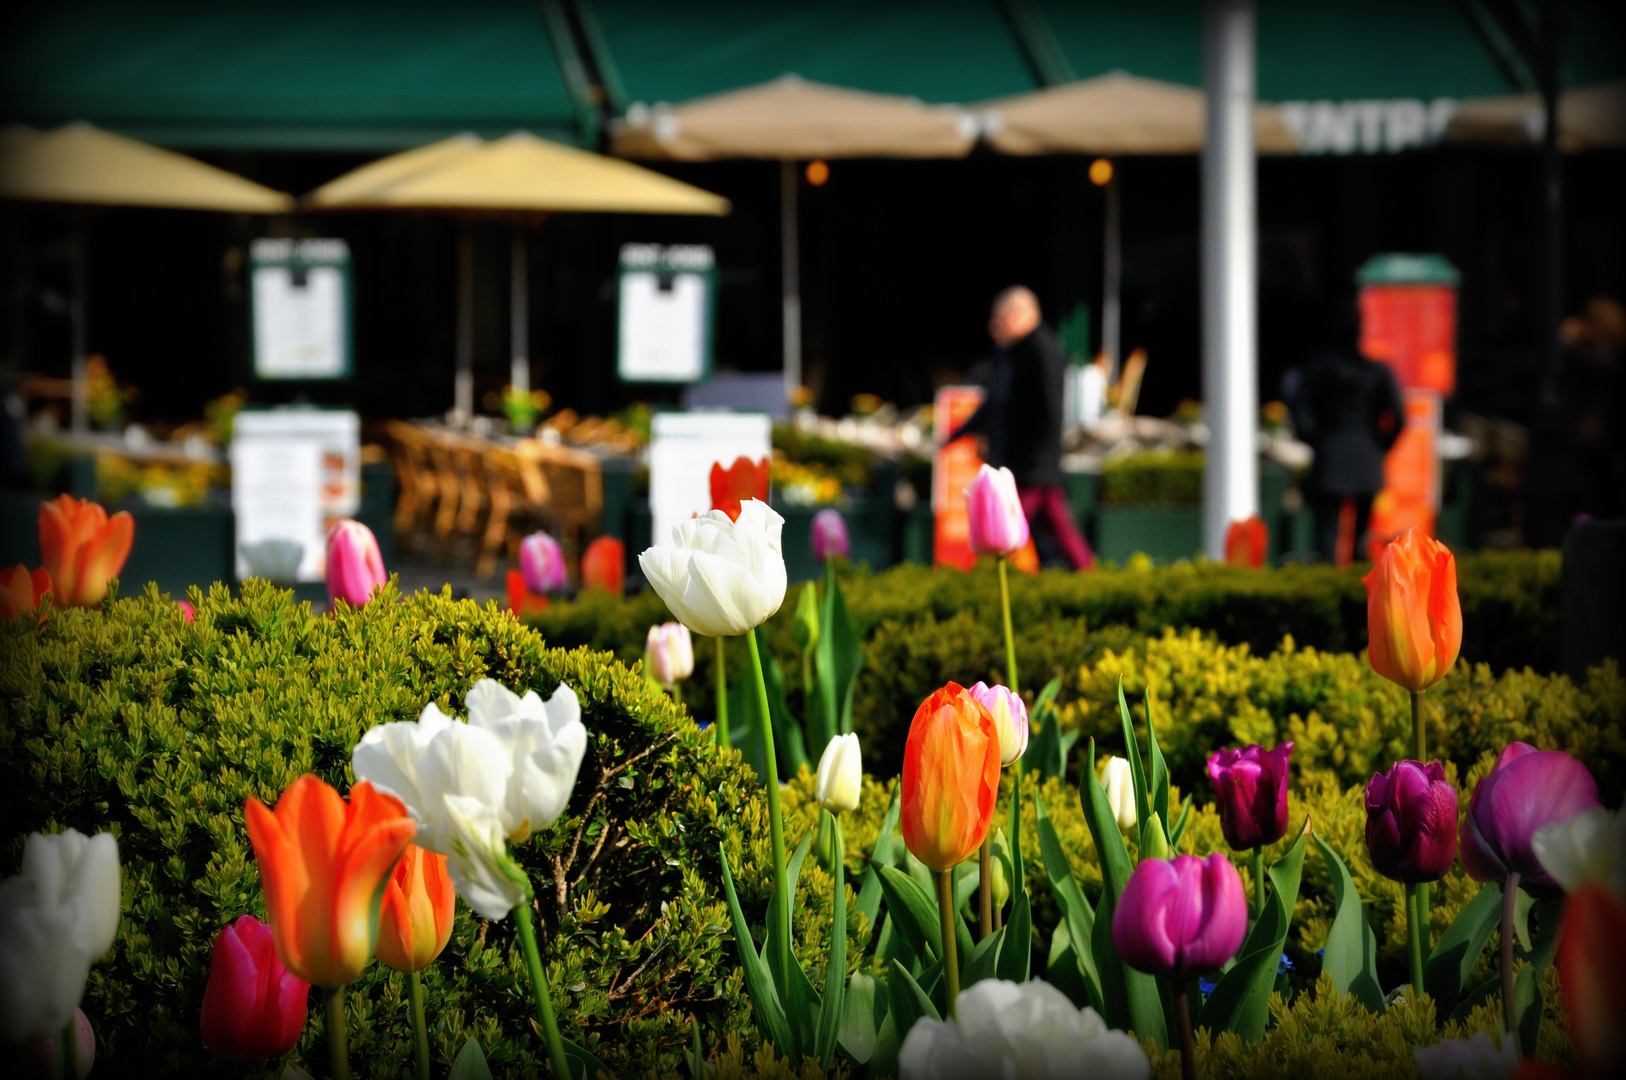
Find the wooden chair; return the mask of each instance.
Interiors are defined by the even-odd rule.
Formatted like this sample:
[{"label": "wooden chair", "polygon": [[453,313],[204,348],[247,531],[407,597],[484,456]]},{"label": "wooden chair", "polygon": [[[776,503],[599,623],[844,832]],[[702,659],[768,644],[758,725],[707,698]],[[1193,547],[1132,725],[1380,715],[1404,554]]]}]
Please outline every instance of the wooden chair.
[{"label": "wooden chair", "polygon": [[414,424],[392,419],[386,426],[391,458],[394,462],[399,482],[399,494],[395,514],[395,530],[401,535],[420,529],[427,529],[433,519],[434,504],[439,492],[430,457],[425,433]]},{"label": "wooden chair", "polygon": [[433,521],[433,532],[437,539],[444,541],[450,537],[456,528],[463,489],[462,479],[456,456],[456,437],[440,432],[426,432],[426,444],[438,491],[437,509]]},{"label": "wooden chair", "polygon": [[456,518],[456,531],[463,535],[478,538],[482,531],[482,515],[490,501],[483,458],[490,443],[475,438],[457,437],[453,443],[453,456],[459,475],[460,486],[458,512]]},{"label": "wooden chair", "polygon": [[554,526],[555,535],[573,551],[579,551],[588,535],[598,530],[602,511],[602,474],[597,456],[587,451],[528,439],[517,448],[518,455],[541,475],[549,494],[545,515]]},{"label": "wooden chair", "polygon": [[537,517],[549,506],[551,492],[540,470],[511,448],[497,444],[486,444],[481,459],[485,474],[489,505],[485,528],[481,541],[477,572],[483,579],[495,572],[497,554],[506,548],[510,559],[517,559],[522,531],[514,525],[516,516]]}]

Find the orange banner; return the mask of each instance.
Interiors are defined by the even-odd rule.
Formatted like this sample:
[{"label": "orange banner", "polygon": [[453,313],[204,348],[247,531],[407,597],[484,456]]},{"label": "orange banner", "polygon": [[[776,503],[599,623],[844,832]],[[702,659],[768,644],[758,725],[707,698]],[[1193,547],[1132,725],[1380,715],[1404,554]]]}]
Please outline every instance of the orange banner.
[{"label": "orange banner", "polygon": [[1421,526],[1431,537],[1435,532],[1435,521],[1440,499],[1440,469],[1437,446],[1442,414],[1441,396],[1436,391],[1425,389],[1404,389],[1405,427],[1385,461],[1385,488],[1374,501],[1370,520],[1368,557],[1375,561],[1387,543],[1413,526]]},{"label": "orange banner", "polygon": [[1453,392],[1455,375],[1455,289],[1448,285],[1418,284],[1376,284],[1363,287],[1360,294],[1361,329],[1360,352],[1369,358],[1390,364],[1402,389],[1427,389],[1448,397]]},{"label": "orange banner", "polygon": [[[934,459],[932,503],[934,512],[934,565],[970,569],[977,559],[969,545],[969,523],[964,493],[975,478],[982,464],[976,439],[968,435],[939,448]],[[969,419],[981,402],[982,390],[974,386],[951,386],[939,389],[934,402],[934,435],[940,445],[947,435]]]}]

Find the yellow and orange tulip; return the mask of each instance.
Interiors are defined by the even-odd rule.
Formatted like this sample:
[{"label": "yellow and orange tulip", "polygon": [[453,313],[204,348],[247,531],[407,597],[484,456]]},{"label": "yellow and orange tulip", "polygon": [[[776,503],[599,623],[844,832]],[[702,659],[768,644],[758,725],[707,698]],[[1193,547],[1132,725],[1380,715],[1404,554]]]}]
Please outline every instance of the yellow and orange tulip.
[{"label": "yellow and orange tulip", "polygon": [[380,914],[376,955],[387,966],[405,972],[420,971],[432,964],[448,943],[453,926],[456,892],[447,871],[447,856],[409,844],[386,884]]},{"label": "yellow and orange tulip", "polygon": [[41,505],[38,524],[42,561],[53,585],[53,601],[60,606],[95,606],[106,596],[109,580],[118,575],[128,557],[133,539],[133,519],[128,511],[121,511],[109,517],[100,504],[65,494]]},{"label": "yellow and orange tulip", "polygon": [[907,738],[901,784],[901,828],[907,848],[935,873],[949,870],[978,850],[991,825],[1002,766],[1001,743],[993,716],[969,691],[952,681],[928,697],[915,713]]},{"label": "yellow and orange tulip", "polygon": [[1462,617],[1457,589],[1455,559],[1450,550],[1415,526],[1385,548],[1372,570],[1363,579],[1368,595],[1369,661],[1374,671],[1410,691],[1421,692],[1439,680],[1458,658],[1462,634]]},{"label": "yellow and orange tulip", "polygon": [[35,610],[44,602],[46,595],[52,592],[52,583],[48,572],[42,567],[30,573],[22,563],[13,567],[0,570],[0,619],[15,618],[24,612]]},{"label": "yellow and orange tulip", "polygon": [[334,988],[353,981],[373,956],[385,883],[416,830],[401,801],[363,781],[352,787],[348,802],[317,776],[304,775],[283,791],[274,811],[250,796],[245,808],[248,831],[259,865],[270,925],[279,958],[288,970],[318,987]]}]

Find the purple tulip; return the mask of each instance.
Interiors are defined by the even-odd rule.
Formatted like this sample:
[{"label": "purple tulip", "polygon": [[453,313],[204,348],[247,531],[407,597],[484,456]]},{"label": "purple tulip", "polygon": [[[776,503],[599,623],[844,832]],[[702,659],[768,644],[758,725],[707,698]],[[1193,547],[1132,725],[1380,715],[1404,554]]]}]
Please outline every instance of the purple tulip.
[{"label": "purple tulip", "polygon": [[1203,859],[1182,854],[1170,860],[1145,859],[1135,868],[1117,902],[1112,924],[1113,942],[1122,960],[1137,971],[1182,980],[1217,969],[1233,956],[1242,943],[1247,929],[1248,905],[1240,875],[1225,855],[1215,852]]},{"label": "purple tulip", "polygon": [[530,592],[539,595],[545,595],[563,590],[568,584],[564,557],[561,546],[556,540],[543,531],[538,531],[527,536],[521,541],[519,551],[519,562],[522,575]]},{"label": "purple tulip", "polygon": [[1385,877],[1410,885],[1439,880],[1449,871],[1457,851],[1457,792],[1444,778],[1444,769],[1438,761],[1423,765],[1411,759],[1395,763],[1387,773],[1373,774],[1364,794],[1367,813],[1366,840],[1374,868]]},{"label": "purple tulip", "polygon": [[376,537],[368,527],[353,519],[344,519],[334,525],[328,534],[326,575],[330,606],[341,599],[356,607],[365,606],[374,591],[388,581]]},{"label": "purple tulip", "polygon": [[822,561],[831,557],[850,557],[851,545],[847,525],[841,513],[833,508],[826,508],[815,515],[812,522],[811,539],[813,554],[816,561]]},{"label": "purple tulip", "polygon": [[1239,851],[1275,843],[1285,834],[1288,824],[1288,776],[1289,758],[1294,744],[1289,740],[1267,752],[1257,745],[1217,750],[1208,759],[1207,772],[1214,785],[1224,836],[1230,848]]},{"label": "purple tulip", "polygon": [[1600,805],[1596,781],[1584,765],[1563,751],[1540,751],[1528,744],[1517,741],[1504,748],[1491,772],[1477,783],[1459,830],[1462,860],[1471,877],[1479,881],[1502,880],[1515,871],[1530,892],[1556,892],[1557,885],[1532,852],[1532,836],[1544,825],[1563,822]]}]

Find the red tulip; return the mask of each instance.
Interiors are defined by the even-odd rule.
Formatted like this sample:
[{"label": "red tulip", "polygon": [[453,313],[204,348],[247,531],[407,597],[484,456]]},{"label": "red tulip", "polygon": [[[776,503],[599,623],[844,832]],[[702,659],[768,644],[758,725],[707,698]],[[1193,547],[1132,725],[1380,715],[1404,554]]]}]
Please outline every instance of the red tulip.
[{"label": "red tulip", "polygon": [[43,566],[30,573],[22,563],[17,566],[0,570],[0,619],[16,618],[24,612],[35,610],[43,604],[47,595],[52,592],[52,583],[49,574]]},{"label": "red tulip", "polygon": [[1241,749],[1227,748],[1216,751],[1209,758],[1207,772],[1214,785],[1224,835],[1229,846],[1238,851],[1275,843],[1285,834],[1288,823],[1288,781],[1289,759],[1294,744],[1290,740],[1267,751],[1254,744]]},{"label": "red tulip", "polygon": [[106,596],[109,581],[120,572],[128,556],[133,540],[133,519],[127,510],[109,516],[99,504],[64,494],[41,505],[38,526],[43,565],[53,585],[53,601],[60,606],[95,606]]},{"label": "red tulip", "polygon": [[1371,571],[1362,579],[1368,594],[1369,662],[1375,672],[1410,691],[1421,692],[1440,679],[1456,660],[1461,646],[1462,622],[1454,558],[1446,547],[1415,526],[1387,546]]},{"label": "red tulip", "polygon": [[214,1053],[237,1061],[276,1058],[290,1051],[300,1040],[306,1021],[309,983],[286,969],[277,955],[271,928],[251,915],[243,915],[220,932],[214,943],[209,981],[204,992],[201,1021],[203,1043]]},{"label": "red tulip", "polygon": [[1556,956],[1578,1075],[1585,1078],[1617,1077],[1626,1074],[1626,954],[1626,902],[1597,886],[1588,884],[1570,896],[1565,904]]},{"label": "red tulip", "polygon": [[726,470],[720,462],[714,462],[710,474],[712,509],[724,511],[731,520],[737,520],[740,514],[742,501],[752,498],[766,503],[769,499],[770,459],[765,457],[757,463],[742,455]]},{"label": "red tulip", "polygon": [[602,589],[619,596],[623,593],[625,574],[625,548],[623,542],[610,536],[599,536],[588,545],[581,558],[581,578],[584,589]]},{"label": "red tulip", "polygon": [[992,715],[968,690],[952,682],[931,694],[915,713],[907,738],[901,782],[901,829],[907,849],[935,873],[951,869],[980,847],[992,821],[1002,765],[1000,737]]},{"label": "red tulip", "polygon": [[532,592],[521,570],[517,568],[510,568],[507,573],[506,582],[509,610],[518,617],[545,611],[551,599],[546,595]]},{"label": "red tulip", "polygon": [[1255,568],[1263,567],[1268,551],[1269,536],[1267,527],[1260,517],[1255,515],[1245,519],[1231,522],[1227,530],[1225,541],[1225,561],[1228,565]]},{"label": "red tulip", "polygon": [[1525,742],[1514,742],[1503,749],[1492,771],[1477,783],[1458,833],[1463,866],[1476,881],[1503,880],[1511,871],[1521,874],[1521,885],[1533,894],[1556,893],[1556,883],[1534,854],[1531,839],[1542,826],[1567,820],[1600,806],[1596,781],[1584,764],[1562,751],[1539,751]]},{"label": "red tulip", "polygon": [[1374,774],[1366,788],[1365,801],[1367,816],[1365,836],[1375,870],[1389,878],[1409,885],[1435,881],[1445,876],[1455,859],[1457,848],[1457,792],[1444,778],[1443,766],[1437,761],[1424,766],[1412,760],[1397,762],[1387,773]]},{"label": "red tulip", "polygon": [[1136,970],[1158,976],[1184,979],[1218,969],[1238,951],[1247,930],[1248,904],[1240,876],[1225,854],[1215,852],[1203,859],[1182,854],[1170,860],[1147,858],[1138,863],[1120,895],[1113,915],[1112,930],[1114,946],[1124,962]]}]

